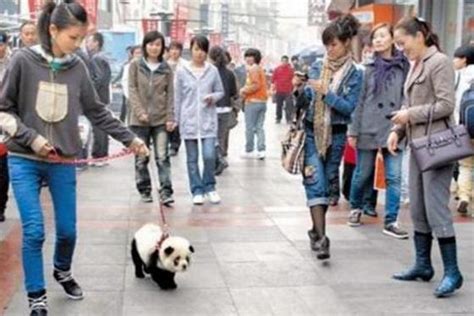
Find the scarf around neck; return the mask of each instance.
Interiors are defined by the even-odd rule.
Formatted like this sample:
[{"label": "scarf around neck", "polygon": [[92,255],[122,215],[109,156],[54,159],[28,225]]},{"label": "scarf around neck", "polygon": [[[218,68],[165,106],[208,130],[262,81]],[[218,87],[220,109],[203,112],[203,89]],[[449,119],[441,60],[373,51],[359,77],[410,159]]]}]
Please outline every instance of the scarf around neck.
[{"label": "scarf around neck", "polygon": [[[316,97],[315,108],[313,122],[313,126],[315,138],[315,145],[321,157],[325,159],[329,146],[331,145],[332,139],[331,111],[329,107],[327,107],[323,100],[323,94],[318,93]],[[331,60],[325,56],[323,63],[323,68],[320,76],[323,86],[327,86],[332,93],[337,93],[344,78],[352,67],[352,55],[349,51],[346,55],[336,60]]]},{"label": "scarf around neck", "polygon": [[382,88],[389,83],[394,74],[393,69],[398,67],[404,71],[405,77],[407,73],[409,66],[407,61],[403,54],[399,51],[397,49],[391,59],[386,59],[378,55],[375,56],[375,60],[373,61],[374,69],[374,80],[375,78],[374,91],[372,91],[376,94],[382,92]]}]

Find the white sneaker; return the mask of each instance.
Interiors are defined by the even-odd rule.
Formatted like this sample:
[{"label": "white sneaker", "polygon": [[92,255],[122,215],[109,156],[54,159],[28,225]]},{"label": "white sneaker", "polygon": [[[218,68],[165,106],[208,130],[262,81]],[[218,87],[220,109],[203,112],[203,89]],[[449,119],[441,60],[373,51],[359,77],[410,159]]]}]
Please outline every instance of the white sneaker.
[{"label": "white sneaker", "polygon": [[212,204],[217,204],[221,202],[221,199],[217,192],[218,191],[213,191],[208,193],[207,192],[206,196]]},{"label": "white sneaker", "polygon": [[204,204],[204,196],[202,194],[198,194],[194,196],[193,197],[193,204],[196,205],[200,205]]},{"label": "white sneaker", "polygon": [[265,151],[259,151],[257,154],[257,158],[260,160],[264,160],[265,158]]},{"label": "white sneaker", "polygon": [[255,159],[256,157],[255,152],[245,152],[241,154],[241,158],[246,159]]}]

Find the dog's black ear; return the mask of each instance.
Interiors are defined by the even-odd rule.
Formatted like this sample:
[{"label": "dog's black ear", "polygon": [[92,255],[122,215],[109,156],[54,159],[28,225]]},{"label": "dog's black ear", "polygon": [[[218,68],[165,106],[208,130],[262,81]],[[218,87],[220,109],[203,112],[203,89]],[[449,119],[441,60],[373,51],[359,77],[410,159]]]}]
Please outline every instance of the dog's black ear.
[{"label": "dog's black ear", "polygon": [[171,255],[173,253],[174,249],[173,247],[169,246],[168,246],[164,251],[167,256]]},{"label": "dog's black ear", "polygon": [[189,251],[192,253],[194,253],[194,249],[192,245],[189,246]]}]

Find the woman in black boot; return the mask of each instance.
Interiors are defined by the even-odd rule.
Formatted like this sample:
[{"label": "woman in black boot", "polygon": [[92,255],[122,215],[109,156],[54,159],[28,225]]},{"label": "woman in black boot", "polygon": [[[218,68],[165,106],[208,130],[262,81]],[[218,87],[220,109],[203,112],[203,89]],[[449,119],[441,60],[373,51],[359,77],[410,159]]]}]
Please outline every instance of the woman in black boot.
[{"label": "woman in black boot", "polygon": [[[452,119],[454,107],[454,70],[448,57],[439,51],[438,38],[432,31],[430,25],[418,18],[411,17],[400,20],[395,29],[395,39],[407,57],[412,63],[405,85],[405,105],[395,115],[392,120],[396,124],[388,140],[388,148],[393,155],[397,155],[397,147],[399,140],[406,136],[409,141],[425,135],[430,112],[433,111],[432,134],[446,129],[446,122]],[[444,276],[434,293],[435,297],[443,297],[451,294],[462,286],[463,279],[458,267],[457,260],[455,233],[451,213],[448,205],[450,198],[450,186],[453,170],[453,165],[449,165],[423,172],[419,168],[413,156],[410,159],[409,185],[410,189],[410,210],[415,232],[414,241],[416,257],[415,264],[411,269],[393,276],[396,280],[409,281],[420,279],[428,282],[434,275],[431,258],[432,233],[438,238],[439,245],[444,266]]]},{"label": "woman in black boot", "polygon": [[309,71],[309,85],[315,92],[313,100],[306,113],[305,125],[306,137],[304,148],[304,162],[303,175],[307,201],[310,210],[313,227],[308,231],[311,249],[317,253],[317,258],[321,260],[330,258],[330,242],[326,234],[326,214],[329,203],[329,180],[337,174],[341,161],[346,141],[347,126],[350,122],[352,113],[357,104],[362,84],[362,70],[356,67],[351,54],[351,40],[358,33],[359,23],[352,15],[344,15],[329,24],[324,31],[322,37],[327,53],[322,62],[318,61],[313,64]]}]

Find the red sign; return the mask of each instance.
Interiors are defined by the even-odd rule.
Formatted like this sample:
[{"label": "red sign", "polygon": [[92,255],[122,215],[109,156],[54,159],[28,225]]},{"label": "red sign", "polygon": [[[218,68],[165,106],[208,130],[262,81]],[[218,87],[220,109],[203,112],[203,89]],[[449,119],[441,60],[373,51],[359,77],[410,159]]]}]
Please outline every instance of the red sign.
[{"label": "red sign", "polygon": [[186,39],[186,32],[188,12],[188,8],[185,7],[177,3],[176,7],[174,16],[175,16],[174,20],[172,21],[171,28],[171,32],[170,36],[172,40],[177,41],[181,43],[184,43]]},{"label": "red sign", "polygon": [[92,27],[89,28],[96,28],[97,22],[98,4],[98,0],[78,0],[78,3],[82,5],[86,11],[88,15],[88,20],[91,25],[92,23]]},{"label": "red sign", "polygon": [[28,0],[29,9],[30,15],[30,17],[32,20],[36,20],[39,15],[41,11],[42,7],[46,1],[47,0]]},{"label": "red sign", "polygon": [[210,46],[217,46],[221,45],[222,41],[222,37],[221,33],[211,33],[210,35],[209,33],[209,38]]},{"label": "red sign", "polygon": [[159,26],[159,20],[155,19],[142,19],[142,25],[143,33],[145,34],[151,31],[153,31],[158,30]]}]

